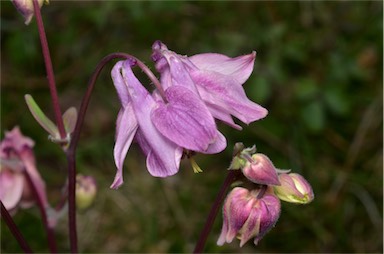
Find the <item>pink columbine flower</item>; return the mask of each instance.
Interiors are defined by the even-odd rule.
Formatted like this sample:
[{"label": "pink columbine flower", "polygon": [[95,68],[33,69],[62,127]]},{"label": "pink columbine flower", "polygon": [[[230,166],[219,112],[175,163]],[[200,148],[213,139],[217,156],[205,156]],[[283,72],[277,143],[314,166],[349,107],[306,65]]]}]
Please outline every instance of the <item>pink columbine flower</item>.
[{"label": "pink columbine flower", "polygon": [[256,153],[251,156],[245,165],[242,169],[243,174],[251,181],[258,184],[269,185],[280,185],[278,177],[277,171],[272,162],[266,155],[260,153]]},{"label": "pink columbine flower", "polygon": [[300,175],[296,173],[292,173],[286,174],[284,173],[279,175],[279,180],[282,186],[274,186],[275,193],[280,199],[291,203],[304,204],[310,203],[314,198],[314,194],[311,186],[305,178]]},{"label": "pink columbine flower", "polygon": [[223,210],[223,225],[221,233],[217,242],[218,245],[223,245],[225,242],[230,243],[236,237],[240,239],[240,248],[253,237],[255,246],[261,238],[275,225],[280,215],[280,211],[281,207],[279,199],[274,194],[269,187],[265,193],[259,193],[264,190],[258,189],[250,191],[242,187],[235,187],[228,195],[224,203]]},{"label": "pink columbine flower", "polygon": [[117,171],[114,182],[110,187],[117,188],[123,183],[122,170],[124,159],[134,138],[139,144],[147,158],[146,165],[150,174],[157,177],[164,177],[172,175],[178,172],[181,157],[184,148],[190,150],[205,153],[216,153],[222,151],[226,146],[226,139],[217,129],[214,119],[205,105],[197,95],[184,86],[174,86],[166,88],[164,92],[165,99],[161,97],[156,90],[152,95],[145,89],[133,73],[131,67],[136,64],[135,60],[119,61],[114,67],[111,73],[122,107],[118,115],[116,126],[116,141],[114,149],[114,155]]},{"label": "pink columbine flower", "polygon": [[34,145],[34,141],[27,137],[23,136],[18,127],[15,127],[13,130],[5,133],[5,137],[0,144],[0,157],[1,161],[0,178],[0,198],[7,210],[11,211],[13,214],[17,209],[18,207],[25,208],[31,207],[35,200],[30,183],[26,177],[27,173],[31,179],[31,183],[34,184],[40,199],[45,206],[48,207],[48,203],[45,190],[45,185],[36,168],[34,155],[32,149]]},{"label": "pink columbine flower", "polygon": [[177,85],[186,87],[200,96],[214,117],[235,128],[241,130],[240,126],[233,122],[232,115],[247,124],[265,117],[268,113],[266,109],[248,99],[242,86],[252,73],[256,55],[255,51],[247,55],[231,58],[224,55],[212,53],[199,54],[189,57],[180,55],[168,49],[166,45],[157,40],[152,47],[153,51],[152,58],[156,65],[156,69],[161,73],[161,83],[164,88],[171,87]]}]

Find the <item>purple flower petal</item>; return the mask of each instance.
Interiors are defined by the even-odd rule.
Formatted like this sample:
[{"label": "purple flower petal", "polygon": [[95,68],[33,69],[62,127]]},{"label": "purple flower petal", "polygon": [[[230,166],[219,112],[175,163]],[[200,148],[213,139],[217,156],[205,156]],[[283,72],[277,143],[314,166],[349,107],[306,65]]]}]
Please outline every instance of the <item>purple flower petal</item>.
[{"label": "purple flower petal", "polygon": [[147,143],[151,147],[147,159],[147,167],[150,173],[154,176],[163,177],[172,175],[178,172],[181,156],[180,149],[177,145],[166,138],[156,129],[151,119],[151,113],[157,104],[153,98],[134,75],[131,69],[131,61],[125,61],[123,65],[122,74],[129,93],[129,94],[140,130]]},{"label": "purple flower petal", "polygon": [[226,139],[218,130],[217,133],[217,137],[214,143],[210,144],[207,149],[203,152],[201,153],[208,154],[214,154],[218,153],[222,151],[226,148],[227,144]]},{"label": "purple flower petal", "polygon": [[209,145],[216,142],[217,132],[215,121],[205,105],[198,96],[188,89],[181,86],[171,86],[164,92],[169,103],[159,103],[159,105],[152,113],[152,120],[157,129],[166,137],[178,145],[190,150],[202,152],[206,151]]},{"label": "purple flower petal", "polygon": [[226,75],[228,75],[236,79],[239,83],[241,85],[248,79],[251,74],[253,70],[254,65],[254,61],[256,57],[256,52],[252,52],[251,54],[241,56],[233,58],[220,54],[212,53],[199,54],[192,56],[188,58],[198,69],[217,72]]},{"label": "purple flower petal", "polygon": [[123,107],[124,107],[128,104],[129,100],[129,94],[127,88],[127,87],[124,81],[121,73],[121,69],[123,65],[124,61],[120,61],[116,63],[111,72],[112,79],[115,87],[117,91],[118,96]]},{"label": "purple flower petal", "polygon": [[223,112],[234,115],[236,117],[247,124],[265,117],[268,112],[266,109],[248,99],[243,88],[236,79],[218,73],[205,71],[195,71],[191,72],[191,76],[195,82],[201,98],[206,102],[214,105]]},{"label": "purple flower petal", "polygon": [[206,103],[206,105],[211,113],[213,117],[221,121],[235,129],[240,130],[242,130],[242,127],[234,122],[232,116],[224,110],[219,108],[215,105],[209,104],[211,103]]},{"label": "purple flower petal", "polygon": [[2,169],[0,173],[0,199],[3,203],[6,209],[10,210],[16,207],[20,200],[23,192],[24,186],[24,177],[22,173],[15,173],[11,171],[6,169]]},{"label": "purple flower petal", "polygon": [[122,173],[123,167],[123,163],[129,148],[136,133],[138,126],[137,122],[131,103],[128,103],[125,108],[121,109],[118,115],[116,126],[116,142],[114,148],[114,158],[117,169],[117,173],[116,173],[114,181],[110,187],[115,189],[119,187],[123,182],[123,177]]}]

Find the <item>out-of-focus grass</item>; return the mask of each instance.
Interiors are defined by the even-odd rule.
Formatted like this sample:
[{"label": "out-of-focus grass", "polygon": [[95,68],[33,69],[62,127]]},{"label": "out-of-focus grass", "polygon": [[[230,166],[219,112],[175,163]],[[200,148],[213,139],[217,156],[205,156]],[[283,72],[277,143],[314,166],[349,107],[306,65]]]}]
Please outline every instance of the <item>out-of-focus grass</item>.
[{"label": "out-of-focus grass", "polygon": [[[111,63],[101,75],[91,101],[78,151],[78,169],[80,173],[93,175],[98,183],[99,193],[96,201],[90,209],[78,213],[79,240],[81,252],[191,252],[231,159],[231,148],[235,142],[242,141],[248,146],[256,144],[259,151],[267,154],[279,168],[289,168],[303,175],[312,183],[316,197],[313,203],[304,207],[283,203],[281,217],[275,227],[255,248],[251,242],[239,250],[237,241],[219,248],[215,245],[221,226],[221,216],[217,219],[206,248],[207,252],[382,252],[382,137],[382,54],[382,2],[178,2],[121,2],[117,1],[91,2],[51,2],[50,6],[44,6],[42,10],[51,51],[62,108],[78,107],[90,75],[99,60],[108,53],[119,51],[131,53],[145,61],[153,68],[150,57],[152,42],[160,38],[171,49],[179,53],[191,55],[203,52],[216,52],[233,56],[258,51],[254,73],[244,86],[249,97],[270,110],[267,119],[245,126],[241,133],[219,123],[219,128],[227,137],[229,149],[217,155],[198,155],[197,160],[204,170],[203,174],[194,174],[188,162],[183,162],[179,174],[167,179],[152,179],[145,168],[145,161],[136,146],[132,147],[125,162],[124,185],[118,190],[109,190],[115,171],[112,155],[115,121],[119,105],[109,74]],[[47,136],[27,111],[22,95],[29,93],[52,116],[44,66],[35,21],[26,27],[10,2],[2,2],[1,7],[1,114],[1,138],[4,130],[19,124],[24,134],[36,140],[36,153],[39,169],[47,183],[50,201],[55,205],[66,176],[65,159],[58,148],[47,140]],[[36,208],[18,212],[14,218],[36,252],[48,251]],[[1,252],[17,252],[21,251],[6,227],[1,225]],[[57,228],[60,251],[69,251],[65,217]],[[142,81],[152,87],[143,76]]]}]

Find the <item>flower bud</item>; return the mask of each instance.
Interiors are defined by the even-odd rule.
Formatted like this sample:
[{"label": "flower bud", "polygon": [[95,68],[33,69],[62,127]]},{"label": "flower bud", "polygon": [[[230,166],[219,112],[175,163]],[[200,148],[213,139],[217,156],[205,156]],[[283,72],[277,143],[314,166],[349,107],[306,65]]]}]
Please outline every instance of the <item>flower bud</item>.
[{"label": "flower bud", "polygon": [[97,188],[96,183],[94,178],[90,176],[84,176],[80,174],[79,173],[76,177],[76,204],[79,209],[84,209],[89,207],[92,203],[95,198],[97,192]]},{"label": "flower bud", "polygon": [[311,186],[301,175],[294,173],[288,174],[279,174],[279,178],[281,185],[279,186],[274,186],[274,190],[276,195],[282,200],[293,203],[304,204],[311,202],[314,198],[314,194]]},{"label": "flower bud", "polygon": [[[32,18],[34,14],[33,0],[12,0],[12,2],[18,11],[24,16],[25,20],[25,24],[28,25],[32,19]],[[44,1],[45,0],[38,0],[38,4],[40,8],[43,5]],[[46,2],[48,2],[47,0]]]},{"label": "flower bud", "polygon": [[257,153],[252,155],[250,159],[242,169],[243,174],[251,181],[258,184],[267,185],[280,185],[280,184],[276,170],[273,164],[269,158],[265,154]]},{"label": "flower bud", "polygon": [[222,245],[226,242],[230,244],[236,235],[240,240],[240,248],[249,240],[254,237],[254,243],[257,244],[260,239],[274,226],[280,215],[280,200],[270,191],[265,192],[261,197],[259,197],[261,189],[249,191],[247,189],[240,187],[235,187],[228,196],[224,204],[223,211],[223,225],[221,234],[217,242],[218,245]]}]

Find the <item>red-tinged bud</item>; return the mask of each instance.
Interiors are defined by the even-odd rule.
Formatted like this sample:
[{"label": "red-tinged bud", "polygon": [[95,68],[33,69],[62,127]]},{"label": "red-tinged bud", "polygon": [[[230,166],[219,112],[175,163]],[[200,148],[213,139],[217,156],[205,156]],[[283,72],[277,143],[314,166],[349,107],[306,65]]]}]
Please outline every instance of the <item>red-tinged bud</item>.
[{"label": "red-tinged bud", "polygon": [[246,164],[242,169],[243,174],[251,181],[258,184],[267,185],[280,185],[277,173],[275,167],[269,158],[265,154],[257,153],[252,155]]},{"label": "red-tinged bud", "polygon": [[226,200],[223,209],[223,225],[221,234],[217,242],[218,245],[223,245],[225,242],[230,243],[236,236],[240,241],[240,247],[244,245],[250,238],[255,238],[253,243],[257,244],[260,239],[274,226],[280,215],[280,202],[270,189],[259,197],[262,190],[260,189],[250,191],[241,187],[236,187],[231,191]]}]

